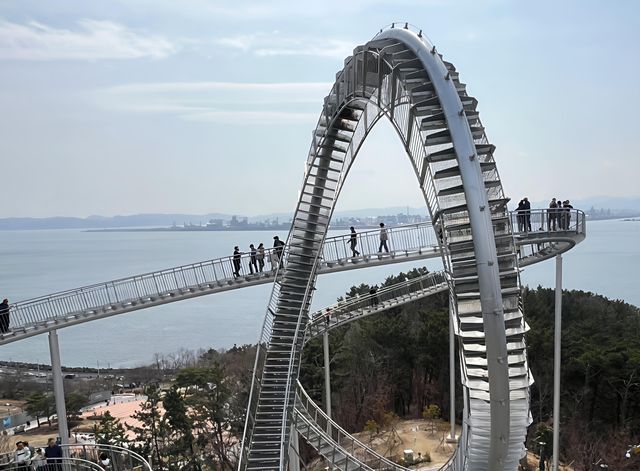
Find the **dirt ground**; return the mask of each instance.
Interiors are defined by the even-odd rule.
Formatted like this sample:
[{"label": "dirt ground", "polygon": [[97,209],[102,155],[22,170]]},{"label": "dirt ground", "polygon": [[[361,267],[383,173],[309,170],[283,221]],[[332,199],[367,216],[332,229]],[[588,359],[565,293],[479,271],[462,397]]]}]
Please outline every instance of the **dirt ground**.
[{"label": "dirt ground", "polygon": [[[402,457],[404,450],[412,450],[414,459],[417,460],[419,456],[424,457],[428,454],[432,460],[411,467],[417,470],[424,470],[437,469],[449,459],[455,450],[457,443],[447,443],[450,430],[449,422],[437,421],[433,424],[424,420],[405,420],[399,422],[395,427],[395,433],[390,430],[383,430],[378,434],[373,436],[365,432],[354,434],[356,438],[382,455],[396,459]],[[459,433],[459,429],[456,429],[456,437]]]}]

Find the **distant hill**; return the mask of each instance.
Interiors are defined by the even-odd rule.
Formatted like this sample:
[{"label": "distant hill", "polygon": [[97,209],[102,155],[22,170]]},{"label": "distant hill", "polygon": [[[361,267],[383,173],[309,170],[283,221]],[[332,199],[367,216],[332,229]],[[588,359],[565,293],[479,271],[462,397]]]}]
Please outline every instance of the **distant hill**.
[{"label": "distant hill", "polygon": [[[200,215],[176,213],[172,214],[164,214],[154,213],[107,217],[95,215],[84,218],[69,217],[23,218],[6,218],[0,219],[0,230],[70,229],[95,229],[118,228],[151,227],[168,227],[173,225],[194,224],[205,223],[212,219],[230,220],[234,215],[223,213],[212,213]],[[623,198],[602,196],[582,199],[571,200],[573,207],[588,211],[593,209],[601,213],[605,212],[610,218],[640,216],[640,197]],[[370,217],[406,214],[427,216],[427,206],[417,207],[395,206],[383,208],[368,208],[338,211],[334,214],[334,218]],[[239,220],[247,217],[249,222],[258,222],[277,219],[280,223],[287,222],[291,219],[292,213],[280,212],[253,216],[235,215]],[[543,208],[548,206],[549,201],[532,201],[532,208]],[[515,209],[517,201],[512,200],[510,204],[511,209]],[[562,199],[571,195],[556,195]]]},{"label": "distant hill", "polygon": [[101,216],[90,216],[86,218],[64,217],[34,218],[8,218],[0,219],[0,230],[21,230],[44,229],[91,229],[114,228],[148,227],[155,226],[167,227],[174,224],[181,225],[185,223],[207,222],[211,219],[230,219],[231,215],[215,213],[204,215],[172,214],[140,214],[136,215],[107,217]]}]

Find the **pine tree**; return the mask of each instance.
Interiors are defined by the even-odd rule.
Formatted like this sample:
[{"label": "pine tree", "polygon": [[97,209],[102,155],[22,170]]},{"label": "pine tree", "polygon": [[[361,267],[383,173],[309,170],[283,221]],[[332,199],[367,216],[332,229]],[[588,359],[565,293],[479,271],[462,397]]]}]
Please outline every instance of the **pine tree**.
[{"label": "pine tree", "polygon": [[134,441],[138,444],[130,446],[133,450],[146,457],[151,457],[154,470],[161,470],[168,469],[167,448],[170,437],[170,433],[161,405],[160,390],[155,386],[151,386],[145,389],[145,394],[148,398],[142,405],[141,409],[132,416],[132,417],[142,423],[140,425],[130,426],[126,427],[136,435]]},{"label": "pine tree", "polygon": [[112,416],[108,410],[102,416],[99,423],[94,426],[94,432],[97,444],[112,445],[123,447],[128,441],[125,428],[119,419]]}]

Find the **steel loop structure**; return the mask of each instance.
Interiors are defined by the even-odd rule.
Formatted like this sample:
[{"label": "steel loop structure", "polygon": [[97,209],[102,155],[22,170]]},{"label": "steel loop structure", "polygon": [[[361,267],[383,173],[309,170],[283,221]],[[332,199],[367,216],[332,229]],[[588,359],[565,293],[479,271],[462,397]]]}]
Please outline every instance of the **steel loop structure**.
[{"label": "steel loop structure", "polygon": [[383,116],[393,125],[408,155],[439,238],[444,266],[447,273],[455,330],[459,340],[464,400],[463,427],[459,450],[452,466],[456,469],[487,470],[514,470],[525,451],[524,441],[529,420],[529,387],[531,383],[524,339],[526,325],[522,316],[517,253],[502,186],[493,156],[494,146],[489,143],[476,108],[478,100],[468,95],[453,64],[444,61],[433,46],[419,33],[405,27],[385,29],[348,57],[325,101],[311,145],[303,184],[289,236],[287,260],[273,288],[257,351],[239,469],[286,469],[297,378],[311,300],[332,212],[353,162],[372,128]]},{"label": "steel loop structure", "polygon": [[[249,253],[237,260],[225,257],[47,295],[11,305],[11,331],[0,334],[0,346],[50,331],[50,342],[57,329],[172,302],[265,283],[274,283],[258,343],[244,431],[240,448],[239,470],[287,470],[292,430],[305,438],[334,467],[341,469],[403,469],[368,448],[338,426],[312,402],[297,381],[302,351],[308,340],[357,319],[443,291],[448,291],[453,329],[458,341],[464,407],[461,437],[455,454],[443,468],[449,471],[514,471],[523,455],[526,430],[530,422],[528,389],[533,380],[528,367],[524,335],[528,328],[523,318],[519,268],[562,254],[584,239],[586,230],[583,211],[560,209],[510,213],[493,156],[494,146],[489,143],[477,111],[477,100],[468,95],[453,64],[445,62],[431,43],[406,25],[386,28],[346,59],[327,98],[312,138],[303,184],[286,245],[280,252],[266,254],[273,263],[258,270]],[[431,223],[385,229],[390,251],[379,254],[381,231],[364,231],[357,236],[362,254],[354,257],[349,248],[350,236],[327,237],[331,216],[356,156],[373,127],[384,117],[389,120],[405,149],[431,217]],[[445,270],[398,283],[366,296],[346,300],[316,314],[309,312],[318,274],[424,259],[441,256]],[[123,463],[123,469],[150,469],[145,460],[114,448],[113,462]]]}]

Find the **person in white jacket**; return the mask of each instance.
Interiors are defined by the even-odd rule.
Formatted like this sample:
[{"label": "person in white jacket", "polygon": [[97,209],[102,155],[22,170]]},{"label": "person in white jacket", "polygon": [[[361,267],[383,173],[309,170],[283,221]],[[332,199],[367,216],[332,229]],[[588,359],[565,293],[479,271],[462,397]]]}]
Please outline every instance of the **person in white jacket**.
[{"label": "person in white jacket", "polygon": [[22,441],[18,441],[16,444],[16,450],[14,454],[14,461],[20,470],[28,470],[30,463],[31,453],[28,447],[25,447]]}]

